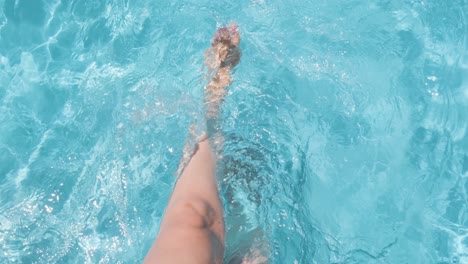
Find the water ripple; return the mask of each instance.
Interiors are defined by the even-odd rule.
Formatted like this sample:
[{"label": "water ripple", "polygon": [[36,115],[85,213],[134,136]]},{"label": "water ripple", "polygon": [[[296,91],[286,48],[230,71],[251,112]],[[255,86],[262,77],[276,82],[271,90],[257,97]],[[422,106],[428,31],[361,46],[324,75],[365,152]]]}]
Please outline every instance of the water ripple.
[{"label": "water ripple", "polygon": [[235,19],[241,27],[243,56],[223,106],[222,128],[225,138],[219,173],[225,206],[228,237],[226,260],[239,258],[251,245],[270,255],[270,263],[463,263],[468,261],[466,244],[468,216],[466,212],[468,168],[467,140],[468,72],[466,1],[321,1],[312,3],[305,1],[216,1],[48,1],[4,0],[0,13],[0,262],[41,263],[130,263],[141,261],[154,238],[175,180],[174,176],[190,124],[200,122],[203,116],[201,70],[204,52],[216,27]]}]

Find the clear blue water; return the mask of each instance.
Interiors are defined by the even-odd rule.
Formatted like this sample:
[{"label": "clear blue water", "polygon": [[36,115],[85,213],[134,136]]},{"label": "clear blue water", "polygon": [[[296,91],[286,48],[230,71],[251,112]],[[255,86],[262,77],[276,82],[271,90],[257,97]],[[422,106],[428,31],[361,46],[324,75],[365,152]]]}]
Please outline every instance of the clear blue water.
[{"label": "clear blue water", "polygon": [[200,120],[203,87],[201,67],[204,53],[216,28],[234,20],[241,28],[243,56],[223,106],[224,158],[220,161],[219,178],[225,205],[228,235],[226,262],[260,237],[270,250],[270,263],[468,263],[468,3],[462,0],[442,1],[308,1],[304,0],[286,1],[215,1],[193,0],[172,1],[76,0],[0,0],[0,263],[137,263],[141,261],[156,235],[165,206],[175,181],[174,177],[191,121]]}]

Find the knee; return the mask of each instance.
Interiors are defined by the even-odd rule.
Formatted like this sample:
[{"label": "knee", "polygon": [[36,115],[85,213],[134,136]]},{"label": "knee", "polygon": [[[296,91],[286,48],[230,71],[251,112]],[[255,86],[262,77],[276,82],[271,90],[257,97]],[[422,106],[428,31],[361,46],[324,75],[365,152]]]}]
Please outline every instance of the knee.
[{"label": "knee", "polygon": [[215,210],[205,201],[198,199],[192,199],[194,200],[176,202],[172,207],[170,212],[168,212],[168,218],[173,218],[171,222],[177,223],[183,226],[199,228],[210,228],[215,221],[217,216]]}]

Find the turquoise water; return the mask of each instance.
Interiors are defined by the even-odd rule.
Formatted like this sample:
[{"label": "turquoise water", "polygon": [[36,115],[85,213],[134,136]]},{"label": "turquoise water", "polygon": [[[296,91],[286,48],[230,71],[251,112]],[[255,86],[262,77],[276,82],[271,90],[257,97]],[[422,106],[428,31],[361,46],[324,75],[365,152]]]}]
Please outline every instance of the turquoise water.
[{"label": "turquoise water", "polygon": [[264,244],[270,251],[270,263],[468,263],[468,3],[462,0],[430,1],[217,1],[21,0],[0,0],[0,198],[0,263],[140,263],[156,235],[165,206],[175,181],[174,176],[191,122],[199,122],[202,110],[203,74],[201,67],[204,53],[216,28],[234,20],[240,25],[243,55],[224,103],[221,126],[225,136],[224,155],[219,167],[220,186],[224,200],[228,235],[226,262],[245,251],[252,244]]}]

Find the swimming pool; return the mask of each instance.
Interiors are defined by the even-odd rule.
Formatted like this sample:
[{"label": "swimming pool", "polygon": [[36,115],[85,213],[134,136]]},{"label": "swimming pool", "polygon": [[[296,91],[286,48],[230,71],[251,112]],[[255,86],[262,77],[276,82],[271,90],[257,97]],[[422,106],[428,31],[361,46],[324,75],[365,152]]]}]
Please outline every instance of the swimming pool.
[{"label": "swimming pool", "polygon": [[225,136],[224,156],[219,169],[220,185],[224,199],[228,232],[240,235],[228,237],[227,261],[252,242],[246,234],[259,234],[267,240],[271,263],[468,263],[468,140],[467,136],[468,104],[467,1],[442,1],[205,1],[1,0],[0,31],[0,263],[139,263],[153,241],[175,179],[174,175],[191,123],[199,121],[202,111],[202,57],[217,26],[236,20],[241,30],[243,55],[224,103],[222,129]]}]

